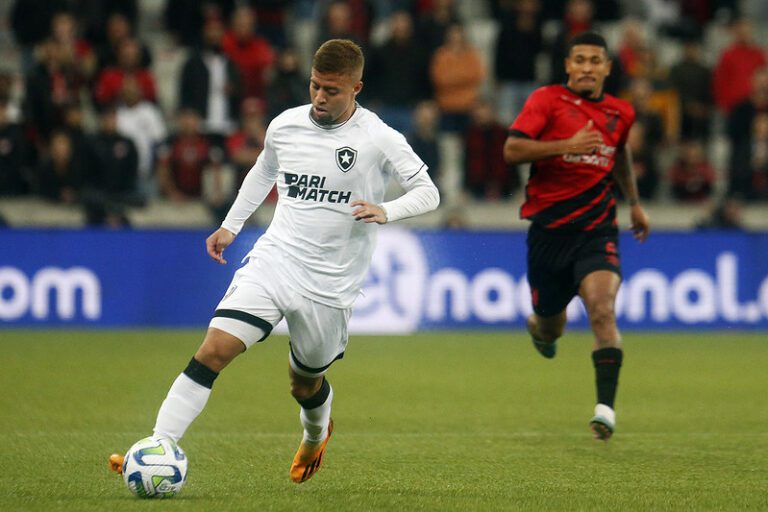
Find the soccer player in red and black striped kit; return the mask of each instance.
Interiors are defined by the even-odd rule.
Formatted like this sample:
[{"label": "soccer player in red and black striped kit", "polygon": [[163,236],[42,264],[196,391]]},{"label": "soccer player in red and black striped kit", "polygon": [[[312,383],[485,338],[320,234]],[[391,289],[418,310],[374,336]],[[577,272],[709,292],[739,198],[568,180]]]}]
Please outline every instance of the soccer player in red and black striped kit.
[{"label": "soccer player in red and black striped kit", "polygon": [[612,69],[605,39],[597,33],[582,33],[571,40],[565,63],[567,85],[552,85],[539,88],[528,99],[522,111],[510,128],[504,148],[504,158],[509,163],[533,162],[520,217],[532,220],[528,235],[528,274],[534,312],[527,320],[534,347],[545,357],[552,358],[556,352],[556,341],[563,333],[566,322],[566,306],[577,293],[586,307],[595,341],[592,357],[596,373],[597,403],[590,426],[596,439],[608,440],[615,430],[614,402],[623,353],[613,308],[621,279],[614,184],[618,185],[630,206],[631,230],[638,241],[643,242],[649,234],[649,219],[639,202],[637,187],[626,139],[636,114],[629,103],[603,93],[603,84]]}]

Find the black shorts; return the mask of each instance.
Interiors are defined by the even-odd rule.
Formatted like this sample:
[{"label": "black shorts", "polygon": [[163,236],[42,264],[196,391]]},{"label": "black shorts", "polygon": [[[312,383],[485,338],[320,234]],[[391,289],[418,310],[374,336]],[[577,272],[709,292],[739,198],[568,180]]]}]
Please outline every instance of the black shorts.
[{"label": "black shorts", "polygon": [[620,260],[618,249],[618,234],[616,230],[603,231],[598,233],[586,232],[563,232],[551,230],[532,224],[529,230],[527,240],[528,252],[527,257],[528,275],[534,311],[539,315],[547,317],[559,314],[578,293],[580,283],[585,276],[594,271],[605,270],[613,271],[621,277]]}]

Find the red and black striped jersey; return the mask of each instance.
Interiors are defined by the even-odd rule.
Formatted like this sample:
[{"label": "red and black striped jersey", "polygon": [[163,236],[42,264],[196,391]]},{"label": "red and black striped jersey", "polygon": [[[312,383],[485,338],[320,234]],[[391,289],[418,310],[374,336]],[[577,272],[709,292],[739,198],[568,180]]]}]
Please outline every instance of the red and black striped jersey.
[{"label": "red and black striped jersey", "polygon": [[596,100],[583,98],[561,84],[538,88],[528,99],[522,111],[509,129],[509,135],[544,141],[569,139],[592,120],[594,128],[600,131],[603,137],[603,145],[592,155],[561,155],[533,162],[526,189],[526,200],[521,209],[520,215],[547,229],[564,229],[586,231],[616,226],[614,186],[612,174],[617,151],[623,148],[635,116],[634,108],[627,102],[606,94]]}]

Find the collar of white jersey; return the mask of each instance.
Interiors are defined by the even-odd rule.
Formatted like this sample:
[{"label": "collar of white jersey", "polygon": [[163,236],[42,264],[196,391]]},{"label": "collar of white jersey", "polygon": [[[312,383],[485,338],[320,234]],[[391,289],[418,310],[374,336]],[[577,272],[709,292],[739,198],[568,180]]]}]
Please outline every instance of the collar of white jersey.
[{"label": "collar of white jersey", "polygon": [[324,130],[333,130],[341,127],[348,123],[355,115],[361,107],[357,101],[355,101],[355,108],[353,112],[348,119],[341,123],[336,124],[332,125],[322,125],[316,122],[316,121],[311,115],[311,104],[308,114],[310,121],[316,126]]}]

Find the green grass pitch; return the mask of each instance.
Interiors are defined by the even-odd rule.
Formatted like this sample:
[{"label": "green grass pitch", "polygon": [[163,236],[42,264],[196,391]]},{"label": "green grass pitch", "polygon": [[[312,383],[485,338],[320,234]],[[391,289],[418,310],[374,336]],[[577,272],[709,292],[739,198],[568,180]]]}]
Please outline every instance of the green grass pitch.
[{"label": "green grass pitch", "polygon": [[352,337],[346,357],[328,372],[335,391],[333,415],[337,426],[320,473],[300,487],[288,481],[288,468],[299,439],[298,407],[287,392],[287,339],[276,335],[235,361],[218,380],[207,408],[180,443],[190,458],[189,480],[179,496],[164,502],[145,502],[132,497],[119,478],[107,471],[106,458],[150,433],[157,410],[169,386],[199,344],[202,331],[4,331],[0,335],[0,510],[81,511],[132,510],[330,510],[415,510],[768,510],[768,337],[763,333],[726,332],[701,334],[625,333],[625,361],[617,404],[618,430],[609,444],[592,440],[587,428],[595,400],[588,334],[567,332],[553,362],[536,355],[522,332],[440,333],[400,337]]}]

